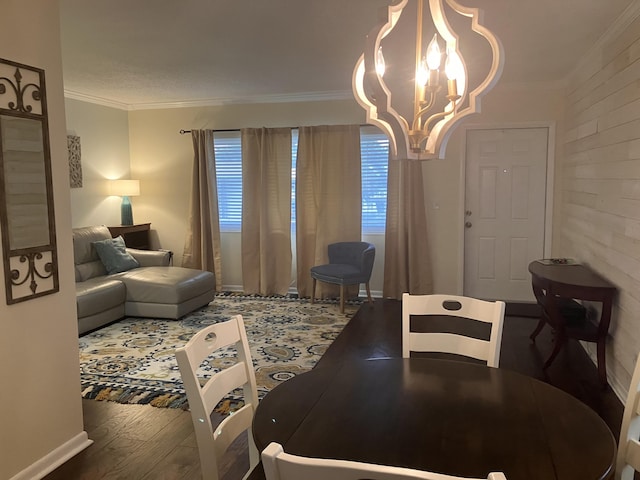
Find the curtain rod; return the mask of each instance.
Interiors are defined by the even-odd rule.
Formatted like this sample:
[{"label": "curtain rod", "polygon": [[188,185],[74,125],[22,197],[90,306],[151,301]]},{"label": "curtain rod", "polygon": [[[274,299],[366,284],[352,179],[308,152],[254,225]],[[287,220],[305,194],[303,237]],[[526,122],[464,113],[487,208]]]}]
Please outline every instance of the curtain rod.
[{"label": "curtain rod", "polygon": [[[222,129],[218,130],[214,130],[214,132],[227,132],[238,131],[241,129]],[[182,129],[178,132],[182,135],[185,134],[190,133],[193,131],[191,130],[186,130]]]},{"label": "curtain rod", "polygon": [[[236,129],[217,129],[213,131],[215,132],[230,132],[239,131],[242,129],[238,128],[234,128]],[[179,134],[183,135],[184,134],[190,133],[193,131],[191,130],[180,129]],[[374,126],[371,124],[360,124],[361,127],[370,126]],[[282,127],[285,128],[290,128],[294,129],[295,128],[300,128],[298,127]]]}]

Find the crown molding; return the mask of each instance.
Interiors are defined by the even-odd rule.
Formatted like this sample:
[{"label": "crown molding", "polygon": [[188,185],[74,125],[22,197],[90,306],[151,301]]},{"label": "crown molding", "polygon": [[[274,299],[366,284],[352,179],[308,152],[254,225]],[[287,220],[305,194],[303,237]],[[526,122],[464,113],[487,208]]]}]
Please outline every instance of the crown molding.
[{"label": "crown molding", "polygon": [[85,102],[118,109],[125,110],[130,110],[130,105],[120,102],[95,96],[85,94],[65,89],[64,92],[64,97],[70,99],[77,100]]},{"label": "crown molding", "polygon": [[[66,98],[128,111],[162,109],[185,108],[194,108],[229,105],[252,104],[287,103],[322,101],[335,101],[354,100],[352,90],[344,91],[304,92],[290,94],[279,94],[256,96],[250,96],[238,98],[224,97],[197,100],[166,102],[138,103],[130,104],[72,91],[66,89],[64,93]],[[541,82],[499,82],[495,88],[507,91],[542,91],[563,90],[568,84],[568,78],[559,81]]]},{"label": "crown molding", "polygon": [[228,98],[215,98],[196,100],[173,102],[141,103],[130,105],[130,110],[168,109],[173,108],[205,107],[212,106],[251,104],[285,103],[319,101],[342,100],[353,99],[352,91],[329,91],[327,92],[305,92],[289,94],[277,94],[269,95]]},{"label": "crown molding", "polygon": [[[307,92],[291,94],[279,94],[237,98],[214,98],[198,100],[169,102],[143,103],[128,104],[103,98],[65,90],[65,97],[90,103],[128,111],[182,108],[193,108],[230,105],[253,104],[286,103],[321,101],[335,101],[354,100],[352,91]],[[568,86],[568,78],[562,80],[545,82],[499,82],[495,88],[504,91],[553,91],[562,90]]]},{"label": "crown molding", "polygon": [[353,95],[351,91],[303,92],[291,94],[279,94],[256,96],[237,98],[213,98],[197,100],[166,102],[140,103],[128,104],[95,96],[80,93],[68,90],[64,90],[65,98],[73,99],[118,109],[130,111],[137,110],[167,109],[176,108],[204,107],[241,104],[258,104],[303,102],[320,101],[343,100],[353,100]]},{"label": "crown molding", "polygon": [[[65,90],[65,97],[90,103],[128,111],[181,108],[192,108],[231,105],[252,104],[287,103],[322,101],[335,101],[354,100],[352,91],[303,92],[290,94],[279,94],[256,96],[250,96],[238,98],[224,97],[197,100],[166,102],[142,103],[129,104],[86,94]],[[543,82],[499,82],[495,88],[507,91],[545,91],[562,90],[568,86],[568,77],[562,80]]]}]

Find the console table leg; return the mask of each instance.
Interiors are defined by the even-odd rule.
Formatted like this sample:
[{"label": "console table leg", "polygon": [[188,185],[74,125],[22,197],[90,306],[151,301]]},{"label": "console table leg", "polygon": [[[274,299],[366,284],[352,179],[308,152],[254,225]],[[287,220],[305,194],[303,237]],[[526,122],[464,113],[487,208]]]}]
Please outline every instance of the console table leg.
[{"label": "console table leg", "polygon": [[532,343],[535,343],[535,340],[537,336],[542,330],[546,323],[545,319],[541,318],[533,332],[531,333],[529,338],[531,339]]},{"label": "console table leg", "polygon": [[547,360],[543,366],[543,370],[546,370],[552,363],[566,342],[567,340],[566,335],[560,332],[556,332],[556,339],[553,351],[552,352]]}]

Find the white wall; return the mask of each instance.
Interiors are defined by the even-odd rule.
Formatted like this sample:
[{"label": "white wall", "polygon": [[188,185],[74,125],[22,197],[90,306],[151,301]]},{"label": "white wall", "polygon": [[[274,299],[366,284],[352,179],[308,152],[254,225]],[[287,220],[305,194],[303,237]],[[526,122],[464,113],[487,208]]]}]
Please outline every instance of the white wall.
[{"label": "white wall", "polygon": [[[621,398],[625,398],[637,355],[640,350],[640,326],[638,313],[640,309],[640,82],[640,3],[636,2],[601,41],[576,72],[567,91],[567,133],[560,139],[565,156],[558,169],[559,177],[558,185],[562,192],[562,200],[558,206],[559,218],[558,239],[560,255],[576,257],[580,261],[589,265],[618,287],[610,331],[611,339],[607,346],[608,379]],[[587,344],[588,351],[595,359],[595,344]]]},{"label": "white wall", "polygon": [[[72,217],[72,227],[79,227],[98,224],[113,225],[120,225],[120,207],[121,201],[120,197],[108,196],[108,179],[130,178],[128,115],[126,111],[88,103],[68,98],[65,102],[66,108],[66,120],[68,127],[67,134],[80,137],[83,187],[71,189]],[[135,214],[136,197],[131,199]]]},{"label": "white wall", "polygon": [[13,305],[6,305],[4,298],[4,274],[0,278],[0,365],[2,384],[0,396],[0,479],[38,478],[41,473],[88,444],[82,418],[74,279],[70,230],[71,226],[68,167],[61,60],[58,3],[54,0],[3,0],[0,18],[0,57],[45,69],[52,163],[53,183],[59,266],[60,292]]}]

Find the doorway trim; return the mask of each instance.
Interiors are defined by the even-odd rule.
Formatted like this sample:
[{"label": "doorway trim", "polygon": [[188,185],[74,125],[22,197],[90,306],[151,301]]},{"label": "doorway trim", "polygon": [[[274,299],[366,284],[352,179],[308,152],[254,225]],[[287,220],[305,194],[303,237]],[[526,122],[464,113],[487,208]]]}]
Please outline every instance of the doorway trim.
[{"label": "doorway trim", "polygon": [[459,241],[457,286],[458,294],[463,296],[464,290],[464,251],[465,247],[464,232],[464,212],[465,208],[467,152],[467,132],[471,130],[491,130],[512,129],[547,128],[548,132],[546,184],[545,207],[545,230],[543,250],[545,257],[551,257],[553,218],[555,167],[556,130],[556,121],[540,121],[538,122],[513,122],[503,123],[469,124],[462,126],[464,141],[464,146],[460,153],[460,161],[461,167],[460,171],[459,200],[460,209],[457,216]]}]

